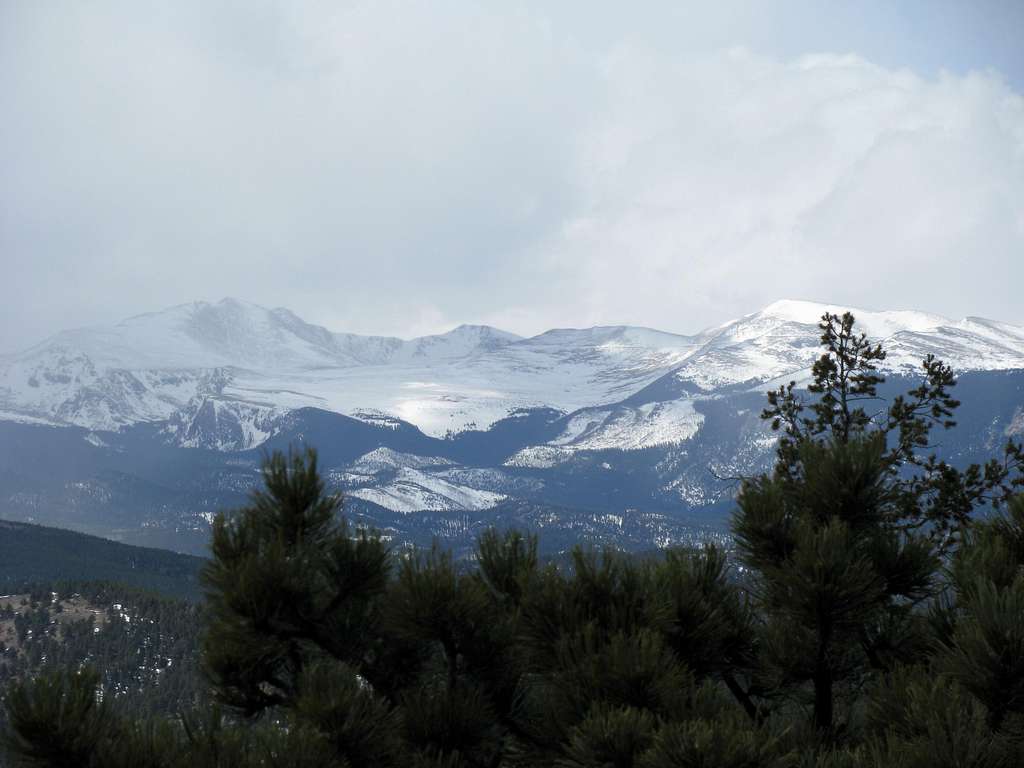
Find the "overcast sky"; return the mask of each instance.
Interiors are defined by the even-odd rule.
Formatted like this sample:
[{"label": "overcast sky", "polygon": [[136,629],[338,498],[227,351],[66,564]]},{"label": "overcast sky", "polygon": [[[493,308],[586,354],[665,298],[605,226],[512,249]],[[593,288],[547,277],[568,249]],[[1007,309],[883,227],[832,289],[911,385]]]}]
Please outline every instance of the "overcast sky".
[{"label": "overcast sky", "polygon": [[952,316],[978,315],[1024,324],[1024,2],[980,0],[866,3],[784,2],[731,3],[457,2],[44,2],[0,0],[0,352],[23,348],[62,328],[101,323],[183,302],[232,296],[291,310],[333,330],[410,336],[442,331],[462,322],[487,323],[527,335],[553,327],[629,323],[689,333],[757,309],[778,298],[803,298],[875,308],[914,308]]}]

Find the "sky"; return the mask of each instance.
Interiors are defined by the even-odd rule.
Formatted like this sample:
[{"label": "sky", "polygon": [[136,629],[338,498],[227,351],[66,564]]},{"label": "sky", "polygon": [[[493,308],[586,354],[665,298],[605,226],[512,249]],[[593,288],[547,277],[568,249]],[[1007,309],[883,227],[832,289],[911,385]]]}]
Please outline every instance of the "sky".
[{"label": "sky", "polygon": [[528,336],[551,328],[632,323],[687,334],[756,310],[782,297],[878,309],[917,309],[957,318],[972,314],[1024,325],[1024,3],[1012,0],[829,3],[774,0],[753,3],[603,2],[301,2],[178,0],[174,3],[0,1],[0,353],[22,349],[61,329],[105,323],[184,302],[234,297],[292,311],[331,330],[410,337],[481,322]]}]

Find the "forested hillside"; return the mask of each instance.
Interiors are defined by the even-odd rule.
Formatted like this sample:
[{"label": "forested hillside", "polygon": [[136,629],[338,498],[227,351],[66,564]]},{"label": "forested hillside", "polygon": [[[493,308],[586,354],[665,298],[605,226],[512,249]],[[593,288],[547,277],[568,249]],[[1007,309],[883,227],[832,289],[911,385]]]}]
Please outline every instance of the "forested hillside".
[{"label": "forested hillside", "polygon": [[200,598],[199,572],[204,559],[158,549],[130,546],[97,537],[45,526],[0,520],[0,593],[13,593],[28,586],[61,582],[106,581],[185,600],[196,601]]},{"label": "forested hillside", "polygon": [[161,597],[111,583],[62,583],[38,584],[25,593],[0,595],[0,699],[4,696],[11,682],[27,680],[47,670],[92,667],[100,671],[99,684],[104,700],[124,711],[173,714],[192,709],[201,699],[203,687],[198,670],[199,608],[195,604]]}]

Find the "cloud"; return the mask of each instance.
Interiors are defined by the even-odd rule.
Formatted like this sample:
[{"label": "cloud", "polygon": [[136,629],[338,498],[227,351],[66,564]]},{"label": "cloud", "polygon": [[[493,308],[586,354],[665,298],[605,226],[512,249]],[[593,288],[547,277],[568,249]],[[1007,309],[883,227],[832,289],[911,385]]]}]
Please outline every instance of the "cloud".
[{"label": "cloud", "polygon": [[1024,279],[1024,101],[995,75],[982,73],[925,80],[909,72],[886,70],[854,56],[816,55],[785,62],[736,50],[680,63],[630,46],[615,51],[604,64],[606,106],[580,144],[578,210],[566,220],[559,236],[539,247],[562,277],[586,285],[582,313],[588,322],[607,316],[677,328],[694,315],[709,323],[722,314],[747,312],[784,295],[880,308],[911,307],[952,314],[983,314],[1024,321],[1013,285]]},{"label": "cloud", "polygon": [[954,315],[981,314],[1024,323],[1014,290],[1024,276],[1024,103],[994,71],[921,75],[847,55],[795,56],[726,46],[731,10],[701,45],[698,21],[679,50],[656,35],[656,21],[620,30],[605,16],[559,16],[530,5],[363,3],[305,5],[268,3],[176,3],[160,11],[122,3],[75,5],[56,11],[36,4],[8,5],[0,12],[0,92],[6,107],[0,126],[0,268],[0,349],[15,349],[63,327],[107,320],[183,301],[232,295],[284,307],[337,330],[408,334],[441,330],[457,322],[492,322],[526,334],[552,326],[628,322],[690,332],[786,295],[881,307],[912,307]]}]

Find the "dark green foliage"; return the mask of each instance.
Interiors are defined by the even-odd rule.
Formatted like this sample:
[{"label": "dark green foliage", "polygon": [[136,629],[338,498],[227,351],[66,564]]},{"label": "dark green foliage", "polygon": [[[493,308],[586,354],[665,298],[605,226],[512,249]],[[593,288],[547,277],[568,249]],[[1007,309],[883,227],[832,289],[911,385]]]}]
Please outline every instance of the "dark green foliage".
[{"label": "dark green foliage", "polygon": [[698,720],[661,729],[652,746],[640,763],[641,768],[783,768],[796,764],[796,754],[784,749],[776,737],[740,723],[726,719],[717,721]]},{"label": "dark green foliage", "polygon": [[479,574],[494,596],[512,606],[521,607],[524,596],[532,589],[537,573],[538,559],[536,538],[527,538],[515,531],[508,532],[502,537],[493,529],[484,533],[479,539],[478,550]]},{"label": "dark green foliage", "polygon": [[596,705],[585,719],[572,729],[563,759],[557,761],[557,765],[575,768],[628,768],[638,764],[642,755],[649,750],[654,740],[658,722],[647,710],[632,707],[610,708]]},{"label": "dark green foliage", "polygon": [[5,740],[9,753],[21,764],[73,768],[89,765],[100,745],[108,736],[111,718],[110,708],[97,700],[98,677],[95,672],[87,671],[80,674],[58,671],[38,677],[32,684],[18,683],[8,693],[9,728]]},{"label": "dark green foliage", "polygon": [[[958,766],[1001,768],[1024,764],[1024,497],[1012,498],[1021,448],[1010,444],[1003,464],[957,470],[923,454],[932,426],[948,427],[956,408],[951,371],[933,358],[924,362],[924,383],[882,409],[876,405],[883,349],[853,332],[853,318],[827,315],[822,323],[824,354],[815,365],[807,404],[789,386],[771,394],[765,416],[783,431],[774,472],[743,484],[734,521],[735,553],[712,547],[642,559],[577,547],[559,564],[540,564],[536,538],[490,530],[480,538],[472,568],[440,548],[394,553],[372,532],[351,529],[340,516],[340,501],[324,492],[314,453],[272,455],[263,468],[265,487],[247,507],[215,521],[211,561],[202,574],[207,592],[202,657],[208,691],[224,712],[204,702],[179,719],[133,717],[95,674],[73,670],[14,687],[8,698],[8,754],[36,766],[291,766],[481,768],[540,766],[571,768]],[[29,594],[14,618],[21,644],[47,633],[59,604],[44,590]],[[1006,509],[975,523],[978,508],[996,500]]]},{"label": "dark green foliage", "polygon": [[345,666],[323,663],[306,668],[291,715],[293,726],[299,730],[304,728],[322,742],[324,753],[328,753],[333,760],[345,760],[351,767],[386,765],[391,764],[400,752],[400,746],[396,737],[397,719],[395,711]]},{"label": "dark green foliage", "polygon": [[212,560],[204,569],[203,579],[207,589],[208,626],[203,642],[204,665],[219,699],[247,715],[256,715],[268,708],[291,701],[298,694],[298,681],[307,664],[326,657],[357,664],[369,645],[376,599],[386,588],[389,564],[385,547],[378,539],[351,532],[344,521],[338,522],[339,499],[326,495],[316,468],[315,454],[272,457],[263,468],[266,490],[255,493],[252,504],[229,519],[220,514],[213,525]]},{"label": "dark green foliage", "polygon": [[1003,729],[1008,718],[1017,719],[1016,728],[1024,724],[1020,720],[1024,713],[1024,495],[1011,500],[1007,513],[978,524],[969,538],[969,546],[958,554],[952,571],[957,600],[947,619],[946,630],[940,638],[941,649],[937,661],[938,666],[984,704],[988,712],[989,724],[996,730]]},{"label": "dark green foliage", "polygon": [[764,663],[778,693],[790,688],[802,698],[804,683],[811,683],[815,723],[820,729],[832,729],[837,688],[858,678],[866,667],[886,665],[879,652],[897,650],[898,639],[887,638],[884,646],[876,641],[879,628],[898,626],[898,617],[931,594],[938,563],[926,539],[888,527],[887,475],[882,462],[884,444],[878,437],[871,436],[843,442],[833,438],[823,443],[805,442],[798,447],[803,480],[796,482],[777,477],[747,483],[740,496],[735,528],[739,558],[758,575],[752,586],[766,623]]},{"label": "dark green foliage", "polygon": [[685,660],[698,679],[712,678],[748,668],[752,662],[752,616],[748,599],[730,582],[728,561],[724,552],[711,545],[700,553],[672,550],[666,551],[664,563],[655,569],[653,589],[664,597],[668,605],[670,622],[665,633],[667,643],[678,657]]}]

